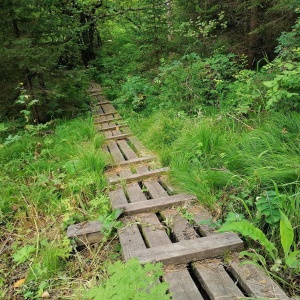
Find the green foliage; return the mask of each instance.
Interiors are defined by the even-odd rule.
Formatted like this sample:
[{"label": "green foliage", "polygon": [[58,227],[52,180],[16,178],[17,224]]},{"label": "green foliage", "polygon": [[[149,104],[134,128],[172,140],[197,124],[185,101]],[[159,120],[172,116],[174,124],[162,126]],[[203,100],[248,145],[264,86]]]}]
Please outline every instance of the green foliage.
[{"label": "green foliage", "polygon": [[261,196],[256,199],[256,206],[258,213],[257,218],[264,216],[267,223],[271,225],[273,225],[278,222],[281,218],[280,209],[280,196],[274,191],[265,191]]},{"label": "green foliage", "polygon": [[143,267],[136,259],[132,259],[124,263],[119,261],[113,264],[108,265],[107,269],[108,279],[99,286],[91,290],[87,294],[87,298],[97,300],[103,299],[128,300],[130,299],[135,300],[143,299],[147,300],[162,299],[171,299],[169,295],[166,294],[168,286],[165,282],[163,283],[159,282],[159,277],[163,275],[161,264],[152,265],[154,264],[146,263]]},{"label": "green foliage", "polygon": [[99,220],[103,226],[101,230],[104,235],[108,238],[109,236],[110,238],[114,231],[114,230],[119,229],[122,227],[122,222],[118,221],[117,220],[122,213],[122,210],[118,209],[115,209],[110,213],[105,216],[101,216],[100,215]]}]

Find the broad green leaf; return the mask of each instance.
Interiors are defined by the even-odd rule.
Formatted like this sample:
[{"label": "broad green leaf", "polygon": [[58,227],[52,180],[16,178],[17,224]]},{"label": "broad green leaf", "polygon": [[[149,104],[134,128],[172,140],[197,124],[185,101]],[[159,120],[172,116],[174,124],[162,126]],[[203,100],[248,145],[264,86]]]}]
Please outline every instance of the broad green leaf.
[{"label": "broad green leaf", "polygon": [[280,212],[281,216],[280,223],[280,232],[281,244],[283,248],[286,259],[287,258],[292,244],[294,239],[294,234],[293,229],[291,223],[286,216],[281,210]]},{"label": "broad green leaf", "polygon": [[298,251],[291,252],[288,257],[286,257],[285,261],[286,265],[290,267],[291,268],[299,268],[300,266],[300,250],[296,250]]}]

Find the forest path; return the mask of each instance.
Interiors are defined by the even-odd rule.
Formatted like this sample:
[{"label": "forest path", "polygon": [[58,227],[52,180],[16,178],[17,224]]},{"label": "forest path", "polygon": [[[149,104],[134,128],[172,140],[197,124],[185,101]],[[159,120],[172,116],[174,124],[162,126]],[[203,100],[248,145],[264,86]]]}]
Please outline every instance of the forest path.
[{"label": "forest path", "polygon": [[168,282],[173,299],[184,300],[220,300],[246,299],[253,297],[268,298],[284,300],[289,299],[279,287],[260,269],[253,265],[240,265],[236,251],[243,250],[243,242],[235,233],[216,233],[213,227],[207,225],[212,218],[208,211],[200,205],[198,200],[193,195],[179,193],[169,184],[167,175],[168,169],[160,167],[157,158],[145,148],[139,140],[130,132],[129,128],[114,107],[101,93],[100,85],[92,84],[90,92],[97,99],[97,103],[93,108],[94,121],[96,129],[104,135],[106,140],[104,148],[111,157],[112,163],[106,174],[109,185],[109,193],[112,209],[121,209],[123,213],[120,219],[125,225],[119,232],[119,239],[122,247],[124,259],[137,258],[143,263],[150,262],[161,262],[165,265],[164,280]]}]

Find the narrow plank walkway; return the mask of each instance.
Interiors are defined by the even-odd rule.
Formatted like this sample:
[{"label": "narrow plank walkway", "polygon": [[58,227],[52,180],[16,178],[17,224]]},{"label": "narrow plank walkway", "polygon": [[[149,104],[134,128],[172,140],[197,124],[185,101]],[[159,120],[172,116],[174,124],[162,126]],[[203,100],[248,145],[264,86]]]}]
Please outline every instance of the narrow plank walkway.
[{"label": "narrow plank walkway", "polygon": [[[91,93],[99,101],[93,108],[95,127],[107,138],[104,148],[110,155],[112,161],[106,175],[109,185],[109,193],[112,209],[118,208],[122,210],[121,219],[125,226],[119,231],[119,238],[123,251],[124,260],[136,257],[143,263],[150,262],[162,262],[165,266],[165,274],[163,279],[169,283],[169,289],[173,299],[182,300],[220,300],[246,299],[256,297],[285,300],[289,298],[261,269],[253,265],[240,265],[236,252],[243,249],[243,242],[235,233],[216,233],[213,228],[207,225],[198,225],[203,221],[211,220],[212,218],[208,211],[204,209],[193,195],[177,193],[175,189],[169,184],[166,174],[169,169],[160,167],[155,156],[146,149],[142,144],[131,132],[117,111],[101,93],[101,88],[96,84],[92,84]],[[231,258],[229,262],[223,260],[225,256]],[[96,227],[94,223],[90,222],[91,229]],[[95,234],[92,229],[89,234]]]}]

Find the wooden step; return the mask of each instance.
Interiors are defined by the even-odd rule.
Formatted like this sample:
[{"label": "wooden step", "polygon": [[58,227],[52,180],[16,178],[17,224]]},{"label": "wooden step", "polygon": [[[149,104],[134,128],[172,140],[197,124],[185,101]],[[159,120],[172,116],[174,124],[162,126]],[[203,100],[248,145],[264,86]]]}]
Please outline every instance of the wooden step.
[{"label": "wooden step", "polygon": [[106,137],[106,140],[118,140],[125,139],[131,136],[133,134],[131,133],[127,133],[125,134],[121,134],[108,137]]},{"label": "wooden step", "polygon": [[129,253],[129,258],[138,258],[141,263],[154,262],[161,262],[166,265],[175,264],[182,264],[215,257],[221,256],[231,251],[240,251],[244,248],[242,240],[234,233],[224,233],[200,238],[193,240],[187,240],[169,245],[164,245],[157,247],[144,250],[136,250]]},{"label": "wooden step", "polygon": [[225,270],[221,262],[217,260],[216,262],[204,262],[204,261],[194,264],[194,272],[197,278],[206,292],[210,298],[208,299],[215,300],[223,299],[226,300],[241,299],[245,296],[239,288],[238,288],[236,284],[231,278]]},{"label": "wooden step", "polygon": [[115,109],[115,111],[104,113],[99,113],[98,115],[99,117],[104,116],[110,116],[111,115],[118,114],[118,113]]},{"label": "wooden step", "polygon": [[123,119],[121,117],[117,117],[109,120],[98,120],[94,121],[94,124],[101,124],[108,123],[120,120]]},{"label": "wooden step", "polygon": [[185,194],[178,194],[174,195],[160,198],[143,201],[125,204],[115,205],[113,203],[113,209],[120,209],[122,210],[124,215],[132,215],[147,212],[159,212],[160,210],[168,208],[174,206],[183,204],[188,201],[196,200],[196,197],[191,195]]},{"label": "wooden step", "polygon": [[122,127],[128,127],[128,125],[123,124],[120,124],[111,126],[105,128],[97,129],[99,131],[103,131],[101,132],[106,131],[113,130],[117,130]]},{"label": "wooden step", "polygon": [[100,106],[106,104],[111,104],[110,101],[100,101],[96,103],[95,106]]},{"label": "wooden step", "polygon": [[154,170],[150,170],[146,172],[135,174],[130,175],[126,177],[112,178],[108,178],[108,183],[110,184],[114,184],[119,183],[123,181],[128,182],[141,180],[152,177],[157,176],[164,174],[169,171],[169,168],[165,167],[166,168],[162,168]]},{"label": "wooden step", "polygon": [[185,267],[182,267],[174,271],[172,270],[166,273],[164,276],[165,281],[169,283],[169,291],[171,292],[173,300],[204,300],[191,276],[190,275],[188,271]]},{"label": "wooden step", "polygon": [[230,265],[228,269],[229,272],[236,280],[247,295],[248,297],[261,298],[275,299],[286,300],[290,299],[276,283],[268,276],[265,273],[262,269],[255,265],[251,264],[245,264],[241,265],[237,262],[233,261]]}]

